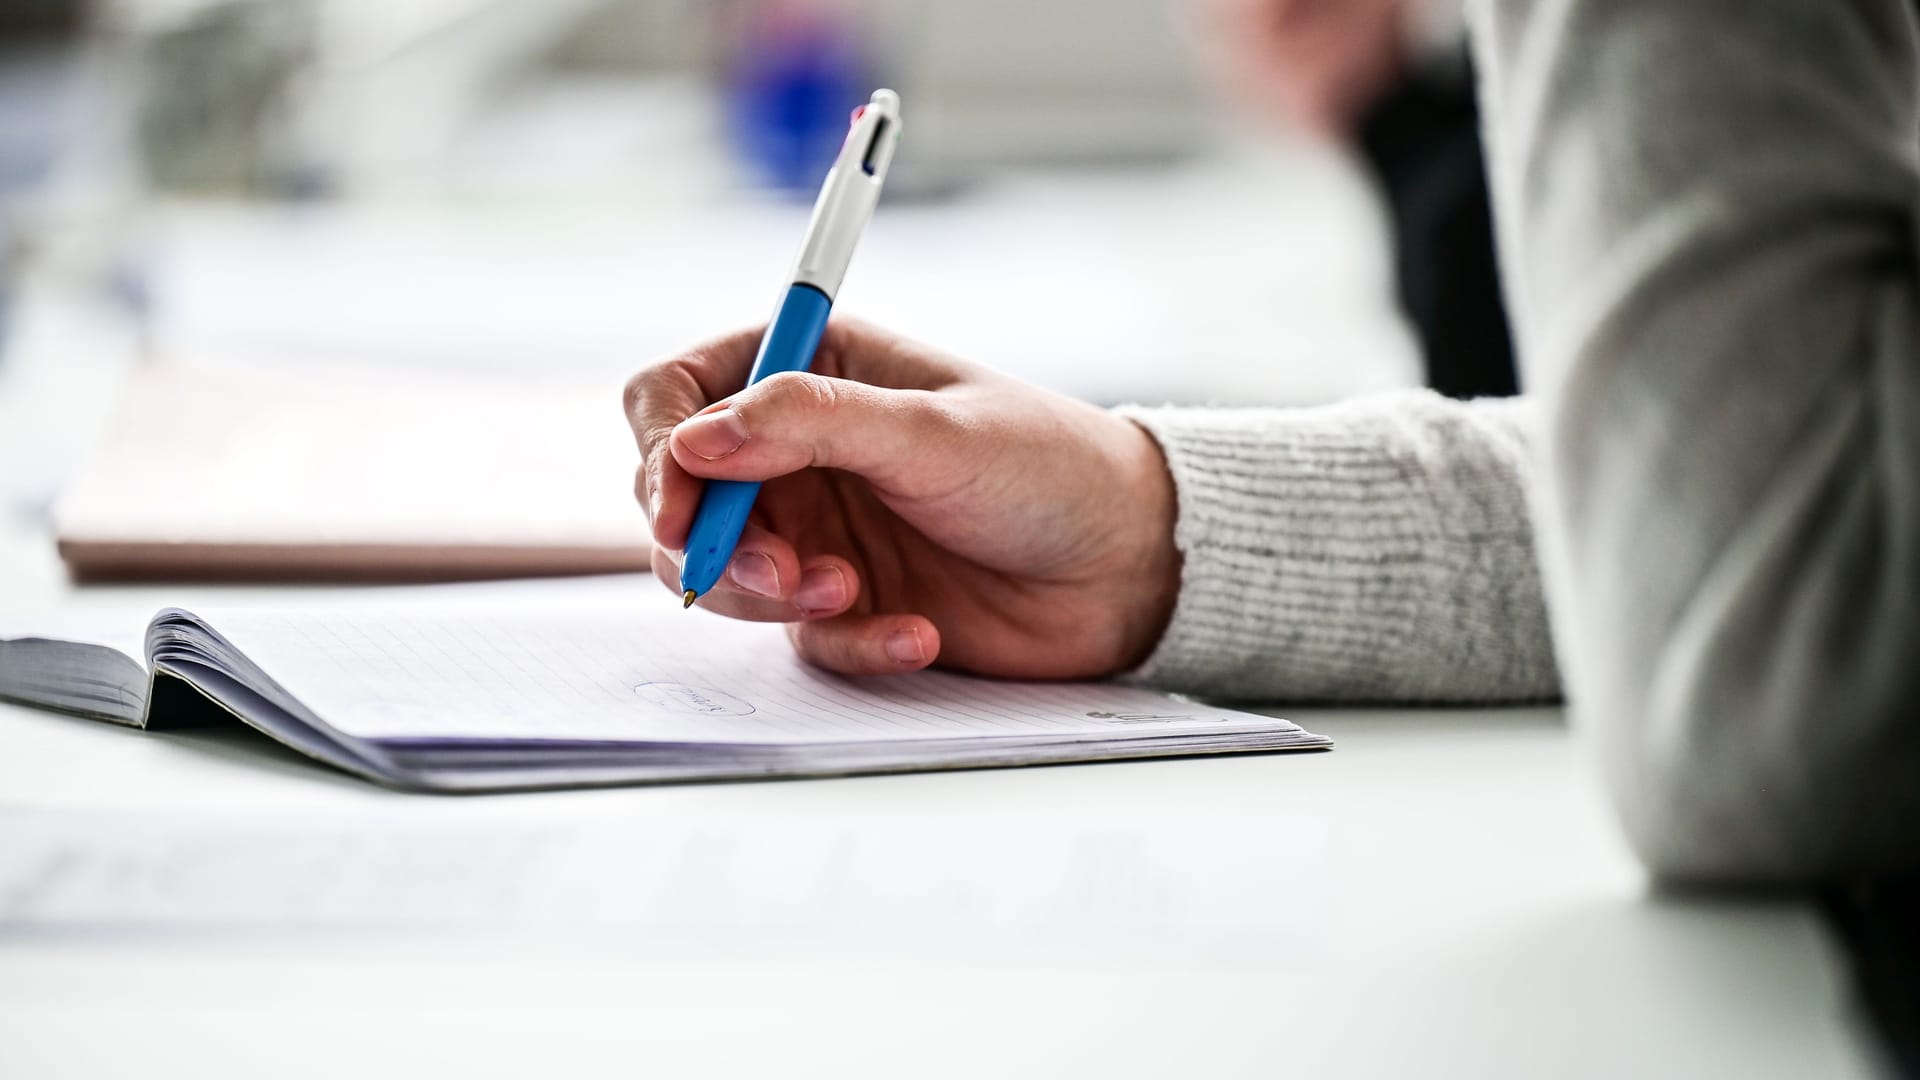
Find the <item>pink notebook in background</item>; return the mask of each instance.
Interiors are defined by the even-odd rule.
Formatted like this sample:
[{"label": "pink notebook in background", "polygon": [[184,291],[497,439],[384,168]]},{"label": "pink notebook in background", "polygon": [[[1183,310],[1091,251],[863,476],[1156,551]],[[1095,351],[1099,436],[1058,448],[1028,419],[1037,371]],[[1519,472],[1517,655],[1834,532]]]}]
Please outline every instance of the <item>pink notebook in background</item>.
[{"label": "pink notebook in background", "polygon": [[62,493],[53,512],[60,553],[75,579],[436,580],[645,570],[652,550],[645,520],[632,494],[637,455],[622,413],[619,384],[598,380],[502,378],[346,367],[328,369],[161,364],[132,377],[106,440]]}]

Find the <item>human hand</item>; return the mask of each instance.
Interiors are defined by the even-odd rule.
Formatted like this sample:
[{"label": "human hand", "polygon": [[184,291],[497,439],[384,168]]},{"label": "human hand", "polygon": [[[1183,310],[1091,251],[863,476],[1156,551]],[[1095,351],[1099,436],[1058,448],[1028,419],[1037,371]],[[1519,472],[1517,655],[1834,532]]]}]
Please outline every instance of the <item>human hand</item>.
[{"label": "human hand", "polygon": [[1209,70],[1233,95],[1292,124],[1325,136],[1350,136],[1368,106],[1384,92],[1407,63],[1409,18],[1416,0],[1197,0],[1196,20]]},{"label": "human hand", "polygon": [[798,653],[822,667],[850,674],[893,674],[934,664],[987,675],[1035,679],[1100,677],[1144,661],[1170,619],[1179,580],[1173,485],[1157,445],[1141,428],[1104,410],[1034,387],[863,324],[831,320],[809,373],[781,373],[743,390],[762,333],[757,329],[721,338],[641,371],[627,384],[626,407],[642,456],[635,491],[647,510],[656,543],[652,567],[677,598],[680,560],[705,479],[765,481],[726,575],[700,603],[733,618],[786,623]]}]

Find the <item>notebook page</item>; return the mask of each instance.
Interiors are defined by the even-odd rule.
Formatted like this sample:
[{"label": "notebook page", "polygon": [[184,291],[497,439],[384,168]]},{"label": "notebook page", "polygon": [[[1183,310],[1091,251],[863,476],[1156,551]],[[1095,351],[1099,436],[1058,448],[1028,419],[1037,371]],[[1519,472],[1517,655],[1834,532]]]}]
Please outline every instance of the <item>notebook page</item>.
[{"label": "notebook page", "polygon": [[1154,733],[1298,730],[1285,721],[1185,702],[1152,692],[1096,683],[1006,683],[935,672],[857,680],[834,676],[798,661],[779,627],[735,622],[701,611],[683,612],[663,596],[648,601],[563,607],[330,609],[305,612],[250,610],[207,612],[206,621],[325,722],[348,735],[377,739],[564,740],[808,744],[985,738],[1098,739]]},{"label": "notebook page", "polygon": [[144,633],[153,608],[137,609],[130,605],[71,605],[22,613],[10,612],[0,615],[0,641],[30,639],[79,643],[98,646],[122,654],[137,663],[144,663]]}]

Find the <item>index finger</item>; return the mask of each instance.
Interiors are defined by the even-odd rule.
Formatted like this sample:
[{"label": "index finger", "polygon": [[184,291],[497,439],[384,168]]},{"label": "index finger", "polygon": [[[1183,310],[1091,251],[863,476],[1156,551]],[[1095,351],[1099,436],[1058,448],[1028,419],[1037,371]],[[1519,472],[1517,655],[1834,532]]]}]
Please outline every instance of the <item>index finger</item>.
[{"label": "index finger", "polygon": [[753,327],[702,343],[675,357],[655,363],[637,373],[625,386],[624,407],[641,456],[635,495],[644,499],[655,541],[674,551],[684,547],[696,504],[699,481],[674,462],[668,443],[673,429],[691,415],[744,386],[763,331]]}]

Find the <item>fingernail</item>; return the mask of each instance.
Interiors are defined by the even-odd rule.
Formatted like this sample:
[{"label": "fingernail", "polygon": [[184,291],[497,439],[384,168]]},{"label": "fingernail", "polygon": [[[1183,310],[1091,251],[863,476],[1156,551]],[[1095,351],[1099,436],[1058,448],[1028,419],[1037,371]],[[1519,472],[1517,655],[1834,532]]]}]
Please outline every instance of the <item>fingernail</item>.
[{"label": "fingernail", "polygon": [[839,609],[846,603],[847,591],[845,576],[838,567],[829,566],[808,570],[804,572],[794,596],[794,604],[805,614]]},{"label": "fingernail", "polygon": [[742,418],[733,410],[729,408],[696,416],[680,424],[677,433],[682,442],[692,451],[705,459],[712,460],[724,457],[734,452],[746,441],[748,434]]},{"label": "fingernail", "polygon": [[886,651],[890,658],[899,663],[906,664],[916,664],[924,661],[924,652],[917,629],[909,628],[896,631],[887,638]]},{"label": "fingernail", "polygon": [[728,575],[735,585],[746,591],[763,597],[774,598],[779,595],[779,575],[774,563],[768,556],[757,552],[747,552],[736,556],[729,566]]}]

